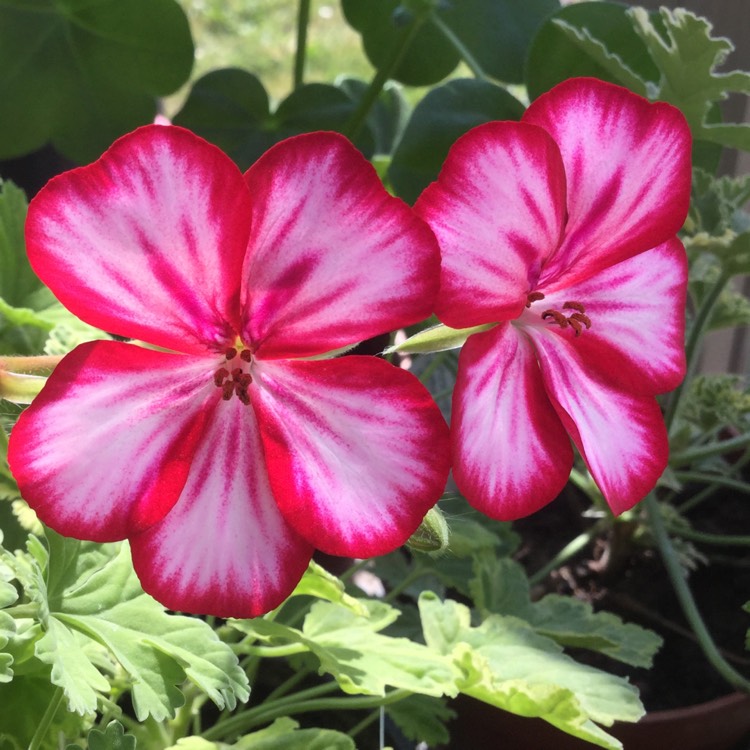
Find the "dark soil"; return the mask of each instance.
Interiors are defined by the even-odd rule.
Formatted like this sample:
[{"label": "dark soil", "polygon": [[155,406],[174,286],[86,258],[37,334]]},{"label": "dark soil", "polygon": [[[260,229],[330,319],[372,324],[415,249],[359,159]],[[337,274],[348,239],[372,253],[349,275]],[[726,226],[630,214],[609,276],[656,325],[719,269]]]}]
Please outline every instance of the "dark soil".
[{"label": "dark soil", "polygon": [[[708,663],[686,621],[657,551],[628,539],[634,529],[620,523],[616,535],[600,538],[548,579],[533,595],[538,596],[552,592],[576,596],[591,602],[596,609],[609,611],[659,633],[665,641],[651,669],[635,669],[587,652],[575,653],[576,658],[615,673],[626,675],[639,688],[642,700],[648,711],[678,708],[710,700],[733,691]],[[750,625],[750,615],[741,608],[750,600],[750,549],[700,545],[694,545],[709,559],[690,574],[689,582],[704,620],[726,659],[741,673],[750,675],[750,654],[745,649],[745,638]],[[573,492],[567,492],[544,510],[514,525],[524,540],[518,559],[533,573],[591,522],[583,518],[577,497]],[[694,529],[706,532],[739,535],[750,535],[750,498],[729,494],[707,501],[690,512],[689,517]]]}]

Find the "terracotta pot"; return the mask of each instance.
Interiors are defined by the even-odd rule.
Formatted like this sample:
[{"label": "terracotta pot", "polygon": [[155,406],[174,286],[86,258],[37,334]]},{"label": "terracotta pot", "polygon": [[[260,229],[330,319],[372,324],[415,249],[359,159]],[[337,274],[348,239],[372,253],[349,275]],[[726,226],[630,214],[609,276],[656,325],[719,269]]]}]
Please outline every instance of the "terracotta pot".
[{"label": "terracotta pot", "polygon": [[[625,750],[746,750],[750,745],[750,695],[734,693],[711,701],[682,709],[658,711],[647,714],[640,722],[633,724],[619,722],[607,731],[622,741]],[[449,750],[488,750],[495,747],[502,747],[511,750],[592,750],[595,746],[566,734],[540,719],[523,718],[461,695],[452,705],[459,715],[450,725],[451,739]]]}]

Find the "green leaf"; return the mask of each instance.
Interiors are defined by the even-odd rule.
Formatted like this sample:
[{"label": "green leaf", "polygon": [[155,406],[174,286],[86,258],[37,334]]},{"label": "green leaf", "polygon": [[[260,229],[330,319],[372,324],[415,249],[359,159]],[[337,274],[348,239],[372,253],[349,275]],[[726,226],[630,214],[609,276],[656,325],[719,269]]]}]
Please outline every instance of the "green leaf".
[{"label": "green leaf", "polygon": [[0,297],[0,354],[17,355],[28,355],[37,354],[41,351],[50,332],[54,326],[36,311],[25,307],[14,307]]},{"label": "green leaf", "polygon": [[[380,69],[391,59],[409,30],[408,26],[416,21],[412,15],[396,12],[400,4],[399,0],[342,0],[342,7],[346,21],[361,35],[365,53],[375,69]],[[434,84],[446,77],[454,70],[460,60],[456,50],[439,29],[428,21],[421,25],[391,77],[395,80],[408,85],[421,86]]]},{"label": "green leaf", "polygon": [[464,329],[454,329],[442,324],[422,330],[400,343],[387,348],[383,353],[387,355],[397,353],[401,354],[430,353],[459,348],[463,345],[470,335],[488,330],[497,325],[491,323]]},{"label": "green leaf", "polygon": [[457,714],[447,706],[445,700],[429,696],[415,694],[386,707],[386,712],[407,738],[414,741],[421,741],[430,746],[442,745],[448,742],[450,738],[446,725]]},{"label": "green leaf", "polygon": [[484,615],[495,614],[510,615],[523,619],[538,633],[553,639],[561,645],[595,651],[622,662],[638,667],[651,667],[653,657],[663,642],[658,635],[635,624],[625,623],[615,615],[604,611],[595,613],[589,603],[570,597],[548,595],[535,602],[531,601],[529,582],[522,567],[513,560],[486,553],[475,556],[473,573],[469,586],[476,608]]},{"label": "green leaf", "polygon": [[368,616],[369,612],[366,606],[362,604],[361,600],[346,594],[344,584],[335,576],[313,561],[311,561],[306,571],[290,596],[308,595],[331,602],[340,604],[348,608],[357,615]]},{"label": "green leaf", "polygon": [[[368,115],[366,122],[374,138],[374,153],[379,155],[390,154],[401,135],[409,118],[410,108],[401,91],[401,87],[393,81],[388,81],[385,85]],[[336,80],[336,86],[345,92],[354,103],[358,104],[369,87],[367,83],[358,79],[350,77],[344,77]]]},{"label": "green leaf", "polygon": [[590,76],[627,86],[627,81],[640,82],[656,82],[660,73],[649,55],[645,44],[635,31],[628,15],[626,5],[612,2],[583,2],[565,6],[548,18],[539,30],[530,47],[526,65],[525,79],[530,98],[534,99],[557,84],[571,77]]},{"label": "green leaf", "polygon": [[12,306],[19,306],[33,290],[39,286],[40,282],[30,267],[26,254],[24,234],[24,226],[28,205],[24,191],[17,187],[13,183],[0,181],[0,297]]},{"label": "green leaf", "polygon": [[[97,544],[66,539],[48,530],[49,560],[47,568],[46,602],[49,609],[47,633],[36,645],[38,658],[52,665],[52,682],[63,687],[71,710],[82,713],[95,711],[98,694],[110,685],[95,677],[100,658],[114,659],[131,678],[134,710],[140,721],[151,715],[158,722],[171,717],[184,700],[177,686],[187,677],[203,691],[219,708],[234,708],[237,699],[244,700],[248,697],[247,680],[230,648],[221,642],[211,628],[199,619],[167,614],[159,604],[143,592],[131,565],[127,544]],[[37,598],[45,598],[45,586],[38,586]]]},{"label": "green leaf", "polygon": [[344,692],[385,695],[386,685],[432,696],[455,695],[455,670],[449,660],[424,646],[404,638],[389,637],[378,632],[398,618],[398,611],[383,602],[364,600],[369,610],[369,618],[358,617],[348,610],[323,602],[317,602],[312,606],[303,626],[304,641],[320,661],[320,671],[332,674]]},{"label": "green leaf", "polygon": [[[93,729],[89,732],[88,737],[87,750],[135,750],[136,746],[136,738],[131,735],[125,735],[123,726],[118,721],[112,721],[107,726],[104,733],[97,729]],[[65,750],[83,750],[77,745],[69,745]]]},{"label": "green leaf", "polygon": [[521,716],[537,716],[572,735],[606,748],[621,748],[621,744],[597,725],[610,726],[615,720],[635,721],[644,714],[635,689],[625,680],[578,663],[564,654],[554,641],[538,634],[526,623],[514,617],[490,615],[478,627],[472,627],[470,610],[464,605],[451,601],[440,602],[434,594],[426,592],[419,601],[425,640],[428,646],[452,658],[462,675],[458,683],[460,692]]},{"label": "green leaf", "polygon": [[176,0],[62,0],[6,0],[0,7],[0,104],[0,158],[10,158],[36,150],[49,141],[66,156],[83,163],[97,157],[116,137],[153,119],[156,109],[155,97],[171,93],[187,79],[192,65],[193,47],[187,20]]},{"label": "green leaf", "polygon": [[316,728],[308,729],[300,729],[297,722],[287,717],[283,717],[274,721],[272,725],[264,729],[245,736],[232,746],[238,750],[298,750],[303,747],[307,750],[356,750],[353,740],[346,735],[336,731]]},{"label": "green leaf", "polygon": [[[234,68],[212,71],[196,81],[182,109],[173,119],[174,123],[190,129],[220,147],[244,170],[253,163],[274,144],[292,135],[321,130],[342,131],[357,104],[341,89],[334,86],[321,84],[307,84],[297,89],[282,102],[274,113],[270,112],[268,95],[259,79],[249,72]],[[364,153],[371,154],[374,148],[373,138],[368,129],[364,129],[356,144]]]},{"label": "green leaf", "polygon": [[660,8],[660,14],[665,33],[660,32],[649,13],[642,8],[632,8],[628,12],[636,31],[641,37],[660,72],[656,94],[656,98],[672,103],[683,111],[695,137],[725,146],[750,150],[750,126],[733,124],[723,125],[709,124],[709,113],[714,104],[726,99],[731,92],[750,94],[750,73],[740,72],[718,73],[717,68],[724,63],[728,55],[734,48],[729,39],[711,36],[712,26],[708,20],[682,8]]},{"label": "green leaf", "polygon": [[431,90],[416,107],[394,153],[388,176],[397,194],[408,202],[413,203],[425,187],[436,178],[450,148],[456,139],[475,126],[494,120],[518,120],[524,112],[523,105],[500,86],[485,81],[470,79],[457,79]]},{"label": "green leaf", "polygon": [[526,58],[528,48],[537,30],[546,17],[561,6],[558,0],[472,0],[462,0],[447,6],[440,14],[488,75],[507,83],[520,83],[523,79],[523,62]]}]

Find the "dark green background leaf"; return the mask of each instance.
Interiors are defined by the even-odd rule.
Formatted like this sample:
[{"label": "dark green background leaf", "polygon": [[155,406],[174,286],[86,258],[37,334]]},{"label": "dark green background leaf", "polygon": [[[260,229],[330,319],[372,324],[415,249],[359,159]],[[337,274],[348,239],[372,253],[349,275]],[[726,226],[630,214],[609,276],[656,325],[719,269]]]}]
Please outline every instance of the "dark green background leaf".
[{"label": "dark green background leaf", "polygon": [[456,139],[475,126],[493,120],[518,120],[523,113],[524,106],[504,89],[489,82],[472,79],[456,79],[430,91],[419,103],[412,115],[394,154],[388,176],[397,194],[408,202],[413,202],[427,185],[436,178],[450,147]]},{"label": "dark green background leaf", "polygon": [[192,67],[193,47],[187,20],[176,0],[5,0],[0,7],[0,158],[10,158],[36,150],[49,141],[73,161],[84,162],[94,159],[118,136],[152,119],[156,110],[155,97],[171,93],[186,80]]}]

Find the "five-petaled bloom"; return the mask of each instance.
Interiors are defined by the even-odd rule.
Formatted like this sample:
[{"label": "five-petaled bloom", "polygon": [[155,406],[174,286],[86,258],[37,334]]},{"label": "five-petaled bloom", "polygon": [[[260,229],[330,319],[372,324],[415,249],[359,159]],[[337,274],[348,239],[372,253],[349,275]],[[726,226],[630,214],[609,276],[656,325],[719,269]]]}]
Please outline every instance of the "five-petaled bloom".
[{"label": "five-petaled bloom", "polygon": [[35,270],[69,310],[100,329],[152,344],[156,349],[114,341],[87,342],[66,356],[12,432],[9,459],[23,495],[45,523],[64,534],[100,542],[129,538],[135,567],[145,589],[171,609],[236,617],[254,616],[274,608],[293,590],[316,547],[331,554],[362,557],[386,553],[405,542],[443,491],[449,464],[449,431],[428,393],[411,374],[373,357],[318,358],[368,337],[418,322],[431,313],[438,282],[439,252],[433,234],[402,202],[386,193],[370,164],[342,137],[328,132],[297,136],[270,149],[244,176],[221,151],[186,130],[150,125],[120,139],[95,163],[54,178],[31,203],[27,225],[28,254]]},{"label": "five-petaled bloom", "polygon": [[573,460],[571,438],[615,514],[624,512],[645,496],[664,470],[668,456],[667,434],[655,395],[673,389],[685,375],[683,341],[687,267],[684,249],[676,237],[688,210],[690,183],[690,133],[682,114],[670,105],[648,102],[622,88],[593,79],[569,79],[532,103],[519,123],[495,122],[476,127],[453,145],[438,180],[426,189],[414,207],[436,233],[442,252],[441,288],[436,310],[439,319],[454,329],[496,324],[469,337],[461,351],[453,404],[452,429],[454,475],[459,488],[477,508],[498,519],[513,519],[533,512],[554,498],[566,482]]}]

